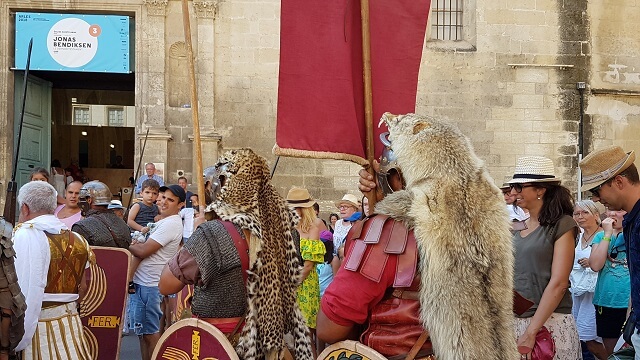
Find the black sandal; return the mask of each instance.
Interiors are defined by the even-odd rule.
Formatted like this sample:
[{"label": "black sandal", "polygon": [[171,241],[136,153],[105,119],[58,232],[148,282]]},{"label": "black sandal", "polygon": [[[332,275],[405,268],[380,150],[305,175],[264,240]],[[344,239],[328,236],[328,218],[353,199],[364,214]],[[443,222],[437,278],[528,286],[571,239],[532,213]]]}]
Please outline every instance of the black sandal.
[{"label": "black sandal", "polygon": [[128,288],[128,293],[130,294],[134,294],[136,293],[135,286],[132,280],[130,283],[129,281]]}]

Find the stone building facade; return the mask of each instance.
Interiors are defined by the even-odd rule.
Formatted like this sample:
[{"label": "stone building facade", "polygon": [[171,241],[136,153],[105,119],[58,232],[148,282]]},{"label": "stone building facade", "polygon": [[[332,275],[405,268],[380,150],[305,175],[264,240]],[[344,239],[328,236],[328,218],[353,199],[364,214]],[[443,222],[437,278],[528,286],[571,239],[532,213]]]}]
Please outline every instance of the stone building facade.
[{"label": "stone building facade", "polygon": [[[640,18],[640,5],[634,0],[579,1],[575,0],[457,0],[462,11],[460,40],[433,40],[429,30],[425,44],[418,88],[416,112],[451,120],[469,136],[479,156],[485,160],[497,183],[502,183],[513,170],[517,157],[524,155],[542,155],[554,159],[559,174],[573,191],[577,190],[577,159],[580,128],[580,93],[575,86],[579,82],[585,82],[583,128],[584,154],[604,144],[618,144],[629,150],[640,150],[640,96],[640,37],[633,27]],[[205,166],[213,164],[221,150],[249,146],[275,164],[271,150],[274,144],[278,75],[280,2],[276,0],[189,0],[199,98],[199,109]],[[80,12],[131,15],[135,24],[135,79],[136,133],[139,140],[149,128],[149,137],[143,161],[165,162],[165,173],[169,183],[177,180],[176,169],[184,169],[189,178],[195,177],[192,150],[193,141],[186,55],[183,31],[181,0],[115,0],[105,4],[82,0],[67,2],[2,0],[0,9],[0,196],[10,175],[13,150],[14,87],[11,67],[13,63],[13,12],[18,11]],[[283,194],[293,185],[306,187],[323,203],[323,210],[332,210],[332,202],[347,192],[357,193],[357,165],[338,161],[280,158],[274,181]]]}]

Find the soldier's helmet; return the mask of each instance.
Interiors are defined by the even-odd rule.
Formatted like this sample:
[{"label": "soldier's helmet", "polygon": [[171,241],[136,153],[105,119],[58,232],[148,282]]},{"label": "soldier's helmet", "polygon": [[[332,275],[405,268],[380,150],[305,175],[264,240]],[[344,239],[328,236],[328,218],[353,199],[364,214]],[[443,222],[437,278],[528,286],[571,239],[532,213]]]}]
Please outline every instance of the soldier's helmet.
[{"label": "soldier's helmet", "polygon": [[106,206],[109,205],[112,198],[112,194],[110,190],[107,185],[99,181],[91,181],[84,184],[80,191],[79,198],[82,199],[89,197],[91,197],[93,201],[92,202],[93,205],[102,205]]},{"label": "soldier's helmet", "polygon": [[389,175],[393,172],[397,172],[402,177],[402,172],[398,165],[396,156],[391,147],[391,144],[388,138],[389,132],[385,132],[380,135],[380,141],[384,144],[384,148],[380,158],[380,172],[377,173],[378,182],[382,190],[385,194],[389,194],[393,192],[388,180]]}]

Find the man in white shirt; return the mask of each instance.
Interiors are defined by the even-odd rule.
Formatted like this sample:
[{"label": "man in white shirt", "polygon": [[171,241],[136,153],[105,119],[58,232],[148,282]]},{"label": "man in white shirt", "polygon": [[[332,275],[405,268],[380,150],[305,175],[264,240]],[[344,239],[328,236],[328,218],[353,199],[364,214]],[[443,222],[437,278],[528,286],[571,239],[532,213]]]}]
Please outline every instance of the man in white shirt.
[{"label": "man in white shirt", "polygon": [[143,360],[150,360],[154,349],[160,337],[160,320],[162,316],[161,304],[162,298],[158,288],[159,279],[163,268],[168,261],[175,255],[178,250],[182,239],[183,231],[182,218],[178,215],[180,210],[184,206],[186,193],[178,184],[160,187],[159,192],[164,195],[164,201],[159,209],[162,219],[156,223],[156,228],[148,240],[142,243],[133,242],[129,249],[134,256],[142,259],[134,275],[133,280],[136,292],[130,296],[129,305],[130,314],[135,333],[139,336]]},{"label": "man in white shirt", "polygon": [[[21,359],[90,359],[91,355],[83,334],[83,328],[77,310],[77,305],[86,289],[85,270],[95,258],[86,240],[78,234],[73,232],[53,214],[56,207],[57,193],[53,186],[45,182],[34,181],[23,185],[19,192],[18,199],[20,214],[19,221],[13,237],[16,254],[15,266],[19,284],[26,298],[27,306],[25,314],[25,334],[16,348],[17,352],[24,350]],[[50,344],[58,344],[53,349]]]}]

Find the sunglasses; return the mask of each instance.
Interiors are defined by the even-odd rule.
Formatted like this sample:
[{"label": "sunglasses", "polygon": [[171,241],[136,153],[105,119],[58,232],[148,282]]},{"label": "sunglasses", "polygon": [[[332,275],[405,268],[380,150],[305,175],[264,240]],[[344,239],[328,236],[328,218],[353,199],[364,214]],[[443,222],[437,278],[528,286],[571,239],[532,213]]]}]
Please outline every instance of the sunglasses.
[{"label": "sunglasses", "polygon": [[521,193],[524,188],[533,187],[535,186],[532,184],[524,184],[526,185],[515,183],[517,184],[510,184],[510,190],[514,190],[518,193]]},{"label": "sunglasses", "polygon": [[[592,189],[589,190],[593,196],[600,197],[600,196],[599,192],[604,185],[609,184],[617,177],[615,176],[614,177],[597,186]],[[623,177],[627,175],[625,174],[618,174],[617,176],[621,176]]]},{"label": "sunglasses", "polygon": [[605,183],[601,184],[594,188],[589,190],[589,192],[593,195],[591,196],[600,197],[599,191],[600,191],[603,185],[607,183],[606,181]]}]

